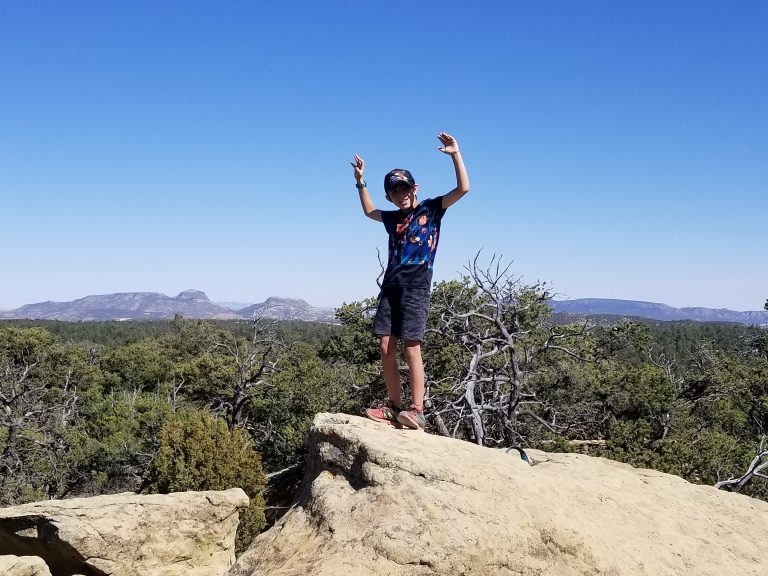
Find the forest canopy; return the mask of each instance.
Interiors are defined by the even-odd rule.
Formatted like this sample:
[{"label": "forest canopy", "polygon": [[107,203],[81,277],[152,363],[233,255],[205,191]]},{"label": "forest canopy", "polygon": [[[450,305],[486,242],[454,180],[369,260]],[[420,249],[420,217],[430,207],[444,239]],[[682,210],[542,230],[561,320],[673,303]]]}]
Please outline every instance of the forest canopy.
[{"label": "forest canopy", "polygon": [[[338,325],[297,322],[175,320],[159,322],[102,322],[0,321],[0,505],[7,506],[35,500],[120,492],[247,483],[255,498],[264,485],[264,475],[303,462],[306,434],[316,413],[325,411],[361,414],[365,407],[386,397],[376,342],[370,331],[375,298],[345,304],[337,310]],[[509,277],[489,288],[477,268],[464,278],[436,284],[424,350],[428,431],[499,448],[514,446],[555,451],[581,451],[679,475],[689,481],[710,484],[741,478],[768,444],[768,331],[760,327],[714,324],[648,322],[617,317],[595,321],[551,315],[546,285],[525,285]],[[222,462],[246,462],[253,475],[240,477],[232,466],[205,463],[205,454],[182,444],[185,426],[213,445],[227,446]],[[759,469],[748,481],[723,485],[768,500],[768,481]],[[251,532],[263,526],[263,510],[254,510]],[[221,472],[219,481],[210,479],[214,468]],[[407,383],[405,366],[400,378]]]}]

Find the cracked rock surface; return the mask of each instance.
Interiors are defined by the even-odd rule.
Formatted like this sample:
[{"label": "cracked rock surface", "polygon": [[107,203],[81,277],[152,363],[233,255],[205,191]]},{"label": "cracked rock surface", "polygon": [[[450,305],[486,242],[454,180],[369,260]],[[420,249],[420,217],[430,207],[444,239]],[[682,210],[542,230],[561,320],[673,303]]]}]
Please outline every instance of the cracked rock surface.
[{"label": "cracked rock surface", "polygon": [[0,509],[0,555],[37,556],[43,558],[53,576],[72,576],[76,574],[87,576],[220,576],[233,564],[235,534],[239,519],[238,511],[247,507],[250,500],[243,491],[237,488],[224,491],[183,492],[164,495],[140,495],[129,493],[62,500],[44,501]]},{"label": "cracked rock surface", "polygon": [[763,576],[768,573],[764,544],[768,539],[768,503],[690,483],[674,476],[588,456],[530,451],[535,467],[523,462],[517,453],[479,447],[469,443],[408,430],[397,430],[359,417],[337,414],[318,414],[311,432],[305,487],[296,504],[273,528],[262,534],[230,570],[227,576],[296,575],[480,576],[667,575],[694,574],[698,576],[732,574]]}]

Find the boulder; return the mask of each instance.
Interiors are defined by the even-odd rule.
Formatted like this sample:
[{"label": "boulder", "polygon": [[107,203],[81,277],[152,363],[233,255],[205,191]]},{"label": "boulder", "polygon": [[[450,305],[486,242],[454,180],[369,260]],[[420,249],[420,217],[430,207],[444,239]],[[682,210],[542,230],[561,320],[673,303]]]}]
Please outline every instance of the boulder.
[{"label": "boulder", "polygon": [[223,491],[187,492],[164,495],[140,495],[129,493],[63,500],[53,500],[0,509],[0,554],[30,555],[43,557],[54,576],[81,574],[89,576],[220,576],[234,563],[234,543],[239,511],[248,507],[249,499],[240,488]]},{"label": "boulder", "polygon": [[43,559],[35,556],[28,556],[2,555],[0,558],[0,575],[5,576],[51,576],[51,572]]},{"label": "boulder", "polygon": [[311,431],[306,482],[295,506],[274,527],[259,536],[227,574],[231,576],[344,575],[424,576],[428,575],[549,576],[591,575],[707,576],[768,574],[768,503],[708,486],[694,485],[674,476],[585,455],[529,452],[533,466],[523,461],[518,453],[476,446],[470,443],[408,430],[397,430],[356,416],[319,414]]}]

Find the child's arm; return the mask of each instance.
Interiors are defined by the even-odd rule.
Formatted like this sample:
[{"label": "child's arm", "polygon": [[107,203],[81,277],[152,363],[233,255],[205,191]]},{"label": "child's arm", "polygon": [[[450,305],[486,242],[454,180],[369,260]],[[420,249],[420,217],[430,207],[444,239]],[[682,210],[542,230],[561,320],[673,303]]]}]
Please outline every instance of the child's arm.
[{"label": "child's arm", "polygon": [[446,209],[452,205],[465,195],[469,190],[469,179],[456,139],[442,131],[437,135],[444,147],[438,147],[438,150],[451,156],[453,162],[456,175],[457,186],[442,198],[442,208]]},{"label": "child's arm", "polygon": [[364,161],[357,153],[351,163],[354,168],[354,174],[356,181],[356,187],[358,188],[361,205],[366,216],[372,219],[380,222],[382,221],[381,210],[376,208],[369,194],[366,183],[363,177],[364,169]]}]

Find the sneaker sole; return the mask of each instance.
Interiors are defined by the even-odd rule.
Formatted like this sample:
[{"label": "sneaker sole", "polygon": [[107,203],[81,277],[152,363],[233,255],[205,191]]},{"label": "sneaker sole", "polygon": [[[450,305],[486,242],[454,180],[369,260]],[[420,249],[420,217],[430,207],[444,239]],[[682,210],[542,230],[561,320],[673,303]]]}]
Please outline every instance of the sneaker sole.
[{"label": "sneaker sole", "polygon": [[382,418],[377,417],[370,415],[366,410],[366,417],[376,422],[398,429],[402,429],[403,425],[400,422]]},{"label": "sneaker sole", "polygon": [[[399,415],[398,418],[398,423],[405,427],[409,429],[424,431],[424,428],[416,421],[411,419],[404,415]],[[400,420],[401,416],[402,416],[402,420]]]}]

